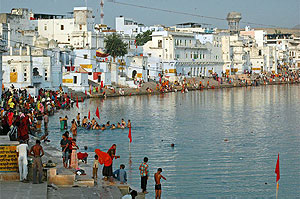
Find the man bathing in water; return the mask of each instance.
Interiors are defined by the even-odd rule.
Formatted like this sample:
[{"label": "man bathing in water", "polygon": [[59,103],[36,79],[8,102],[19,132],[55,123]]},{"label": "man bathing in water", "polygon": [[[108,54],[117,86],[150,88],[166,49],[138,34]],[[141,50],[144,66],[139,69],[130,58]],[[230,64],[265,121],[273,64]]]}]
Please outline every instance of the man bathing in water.
[{"label": "man bathing in water", "polygon": [[86,127],[88,120],[86,116],[84,116],[84,119],[82,121],[82,127]]},{"label": "man bathing in water", "polygon": [[166,179],[165,177],[161,175],[162,169],[160,168],[158,168],[157,173],[154,174],[155,184],[155,199],[161,199],[161,183],[160,181],[162,177],[165,181]]}]

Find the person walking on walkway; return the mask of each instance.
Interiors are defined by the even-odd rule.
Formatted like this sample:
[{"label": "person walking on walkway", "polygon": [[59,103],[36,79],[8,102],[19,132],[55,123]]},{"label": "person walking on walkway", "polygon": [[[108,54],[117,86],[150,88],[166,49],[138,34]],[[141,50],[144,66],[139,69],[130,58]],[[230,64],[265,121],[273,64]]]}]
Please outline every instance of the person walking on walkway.
[{"label": "person walking on walkway", "polygon": [[28,169],[27,167],[28,163],[27,159],[28,151],[28,145],[22,140],[21,140],[19,145],[17,146],[16,150],[18,157],[19,170],[20,176],[20,181],[24,182],[25,181],[27,180]]},{"label": "person walking on walkway", "polygon": [[139,170],[140,170],[141,182],[141,188],[143,193],[145,194],[149,193],[145,190],[147,190],[147,181],[149,177],[149,172],[148,167],[149,167],[147,163],[148,162],[148,158],[146,157],[144,157],[144,162],[140,165]]},{"label": "person walking on walkway", "polygon": [[[42,146],[40,144],[40,140],[36,140],[36,145],[32,146],[32,147],[29,152],[30,155],[34,157],[33,160],[33,184],[42,183],[42,178],[43,170],[41,157],[45,154],[44,153]],[[38,183],[37,180],[37,173],[38,175]]]}]

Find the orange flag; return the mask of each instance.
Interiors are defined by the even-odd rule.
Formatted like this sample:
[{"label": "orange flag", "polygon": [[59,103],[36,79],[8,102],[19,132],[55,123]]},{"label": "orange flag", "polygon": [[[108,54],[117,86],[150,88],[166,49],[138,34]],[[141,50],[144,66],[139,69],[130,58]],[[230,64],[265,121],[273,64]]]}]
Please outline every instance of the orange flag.
[{"label": "orange flag", "polygon": [[100,119],[100,115],[98,107],[97,106],[96,112],[96,116]]},{"label": "orange flag", "polygon": [[131,144],[132,141],[131,128],[129,128],[129,132],[128,137]]},{"label": "orange flag", "polygon": [[90,111],[89,109],[88,116],[89,121],[90,119]]},{"label": "orange flag", "polygon": [[78,97],[77,95],[76,102],[76,107],[79,108],[78,101]]},{"label": "orange flag", "polygon": [[275,173],[277,174],[276,181],[277,182],[278,182],[280,178],[280,174],[279,161],[279,154],[278,152],[278,157],[276,165]]}]

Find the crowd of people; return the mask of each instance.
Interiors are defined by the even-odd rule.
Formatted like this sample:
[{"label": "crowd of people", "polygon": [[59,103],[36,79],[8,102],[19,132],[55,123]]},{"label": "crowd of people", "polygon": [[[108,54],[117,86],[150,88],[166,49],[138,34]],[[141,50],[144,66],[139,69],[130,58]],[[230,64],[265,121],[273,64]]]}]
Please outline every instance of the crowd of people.
[{"label": "crowd of people", "polygon": [[33,134],[42,130],[42,124],[44,120],[44,129],[47,132],[49,120],[49,116],[54,114],[55,111],[59,109],[69,109],[72,105],[72,101],[66,92],[65,94],[61,89],[57,91],[39,89],[37,96],[33,96],[28,93],[26,89],[15,89],[13,85],[8,89],[3,89],[1,104],[1,125],[0,134],[5,135],[9,134],[12,140],[23,141],[27,143],[29,138],[29,133]]},{"label": "crowd of people", "polygon": [[[118,129],[132,128],[131,127],[131,122],[132,121],[128,120],[127,125],[124,119],[121,119],[121,122],[119,122],[116,124],[111,124],[110,121],[108,121],[104,124],[99,124],[94,117],[91,121],[90,119],[89,121],[88,116],[84,116],[82,120],[81,121],[81,116],[79,112],[78,114],[75,119],[74,118],[71,122],[71,125],[70,132],[72,132],[74,138],[75,137],[77,136],[77,131],[78,127],[80,127],[89,130],[99,130],[103,131],[109,129],[113,130]],[[64,116],[66,117],[59,117],[60,123],[60,129],[63,130],[67,130],[68,128],[68,116]]]}]

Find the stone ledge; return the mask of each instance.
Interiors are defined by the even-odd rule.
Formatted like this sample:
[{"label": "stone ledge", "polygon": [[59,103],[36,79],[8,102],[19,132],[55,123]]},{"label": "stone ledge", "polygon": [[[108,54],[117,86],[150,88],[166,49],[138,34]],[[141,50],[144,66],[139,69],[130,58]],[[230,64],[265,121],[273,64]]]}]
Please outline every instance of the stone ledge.
[{"label": "stone ledge", "polygon": [[20,180],[20,176],[19,173],[15,172],[2,172],[4,173],[0,173],[0,181],[18,181]]}]

